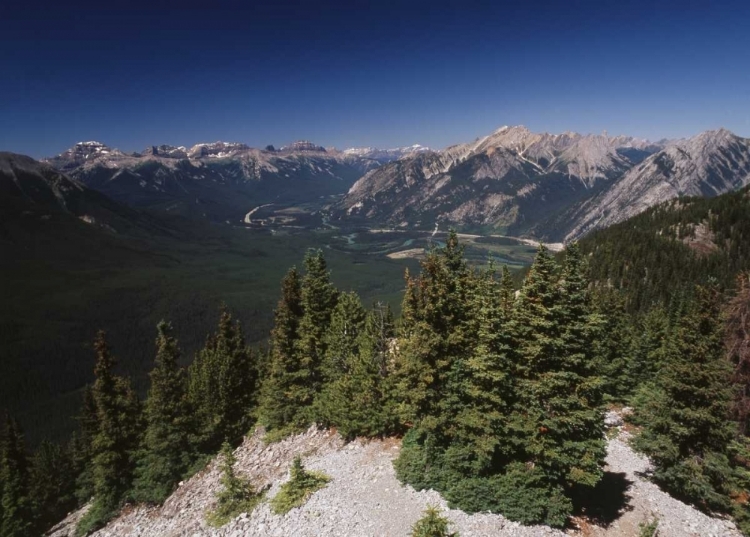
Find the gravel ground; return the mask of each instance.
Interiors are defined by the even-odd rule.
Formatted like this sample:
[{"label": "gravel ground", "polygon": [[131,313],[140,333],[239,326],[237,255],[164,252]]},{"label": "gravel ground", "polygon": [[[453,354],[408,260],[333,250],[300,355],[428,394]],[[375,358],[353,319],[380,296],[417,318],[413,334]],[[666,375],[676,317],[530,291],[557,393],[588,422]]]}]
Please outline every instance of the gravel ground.
[{"label": "gravel ground", "polygon": [[[622,475],[631,483],[625,493],[629,501],[614,520],[605,527],[579,520],[578,528],[563,532],[544,526],[524,527],[499,515],[483,514],[469,515],[461,511],[448,509],[445,501],[434,491],[416,491],[397,482],[392,464],[399,451],[400,441],[393,440],[344,443],[336,433],[311,429],[306,432],[272,445],[264,445],[260,432],[246,440],[236,451],[238,474],[248,477],[257,486],[271,486],[267,497],[273,497],[282,483],[288,479],[288,469],[295,455],[302,454],[306,467],[324,472],[333,479],[327,486],[314,494],[305,505],[282,516],[272,514],[268,505],[263,503],[251,513],[241,515],[220,529],[207,527],[204,521],[206,511],[212,507],[220,476],[214,463],[179,487],[162,508],[129,507],[115,520],[94,535],[101,537],[149,536],[302,537],[324,536],[337,537],[406,537],[428,504],[440,507],[451,522],[451,530],[460,532],[461,537],[534,537],[576,535],[582,537],[637,537],[639,524],[654,517],[659,519],[658,537],[737,537],[741,535],[729,521],[711,518],[672,498],[641,476],[648,470],[648,461],[631,450],[627,444],[627,433],[621,432],[618,438],[610,440],[607,459],[608,471]],[[53,537],[71,536],[72,524],[62,523]],[[71,522],[79,512],[71,515]]]}]

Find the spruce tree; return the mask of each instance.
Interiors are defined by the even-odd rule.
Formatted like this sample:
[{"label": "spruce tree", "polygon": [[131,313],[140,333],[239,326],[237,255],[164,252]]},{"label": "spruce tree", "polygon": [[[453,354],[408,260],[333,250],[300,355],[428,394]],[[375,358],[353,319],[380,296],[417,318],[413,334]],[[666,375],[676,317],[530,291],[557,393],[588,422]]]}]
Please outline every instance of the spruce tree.
[{"label": "spruce tree", "polygon": [[608,290],[596,294],[594,310],[598,312],[603,322],[601,329],[602,337],[596,338],[594,342],[595,348],[594,352],[599,362],[599,367],[604,383],[602,389],[610,401],[625,402],[632,394],[635,387],[631,377],[635,340],[632,328],[632,318],[626,313],[624,297],[619,291]]},{"label": "spruce tree", "polygon": [[725,341],[728,356],[734,368],[732,379],[737,388],[731,415],[738,425],[738,435],[750,435],[750,273],[744,273],[737,277],[737,290],[727,305],[725,313],[726,320]]},{"label": "spruce tree", "polygon": [[260,422],[270,430],[281,430],[288,426],[303,425],[297,423],[298,410],[302,407],[303,395],[302,384],[307,376],[302,372],[302,365],[297,356],[296,348],[299,337],[299,324],[302,316],[301,279],[296,268],[291,268],[282,280],[282,294],[274,314],[274,325],[270,337],[270,356],[267,373],[262,386],[259,414]]},{"label": "spruce tree", "polygon": [[151,384],[144,410],[146,426],[143,443],[139,456],[134,487],[134,498],[141,502],[160,503],[164,501],[187,471],[192,459],[190,436],[191,432],[191,411],[187,395],[187,384],[185,372],[178,364],[180,352],[170,324],[162,321],[157,326],[156,352],[155,365],[150,374]]},{"label": "spruce tree", "polygon": [[237,443],[249,429],[252,422],[251,415],[256,399],[257,371],[252,362],[252,353],[246,345],[243,333],[239,322],[234,323],[230,313],[224,307],[221,313],[217,332],[208,337],[205,347],[199,352],[189,370],[189,400],[194,410],[198,428],[197,449],[203,453],[214,453],[225,440],[231,443]]},{"label": "spruce tree", "polygon": [[467,300],[470,290],[470,272],[463,257],[463,247],[459,244],[456,232],[451,231],[444,247],[430,252],[422,263],[422,273],[417,281],[407,282],[407,292],[404,298],[404,309],[411,319],[401,323],[396,369],[396,388],[400,399],[399,412],[404,423],[421,422],[421,427],[432,428],[437,427],[444,391],[456,371],[455,360],[465,355],[471,336],[466,324],[469,317]]},{"label": "spruce tree", "polygon": [[136,450],[140,441],[141,427],[140,404],[128,380],[115,375],[113,370],[116,362],[109,349],[104,332],[99,330],[95,340],[94,347],[97,356],[94,371],[96,379],[92,390],[94,402],[97,410],[97,431],[92,443],[93,453],[92,461],[94,489],[94,502],[91,508],[80,522],[77,530],[78,534],[84,534],[101,526],[115,514],[129,493],[132,483]]},{"label": "spruce tree", "polygon": [[71,453],[60,445],[44,440],[35,451],[31,460],[30,475],[30,495],[32,499],[35,518],[34,524],[38,531],[44,532],[61,520],[76,506],[74,465]]},{"label": "spruce tree", "polygon": [[504,290],[495,278],[493,266],[479,275],[471,297],[470,304],[475,322],[475,346],[463,365],[460,384],[455,387],[460,404],[458,412],[452,420],[454,424],[450,446],[446,453],[446,463],[459,473],[466,475],[486,475],[500,470],[502,463],[508,460],[513,451],[506,426],[507,418],[513,405],[515,390],[512,374],[512,352],[507,326],[509,315],[504,300],[508,297]]},{"label": "spruce tree", "polygon": [[558,303],[552,312],[558,325],[562,346],[560,353],[561,364],[545,375],[543,382],[555,377],[548,387],[546,404],[548,413],[543,422],[548,431],[543,437],[547,440],[553,438],[555,443],[550,450],[548,459],[552,472],[558,472],[566,486],[581,485],[592,487],[601,479],[606,449],[603,437],[603,386],[595,344],[602,336],[603,318],[593,312],[584,263],[577,242],[567,246],[561,278],[558,284]]},{"label": "spruce tree", "polygon": [[734,433],[733,426],[727,419],[732,403],[731,367],[725,357],[720,311],[720,301],[717,291],[712,288],[702,288],[697,291],[697,300],[678,321],[666,347],[665,362],[655,381],[655,389],[641,401],[635,412],[643,428],[634,445],[650,456],[655,466],[654,479],[671,492],[708,509],[729,509],[728,489],[733,474],[729,459],[729,446]]},{"label": "spruce tree", "polygon": [[389,307],[377,303],[372,311],[368,313],[354,343],[354,348],[347,353],[342,365],[342,374],[325,385],[319,399],[321,414],[324,418],[324,423],[335,426],[345,438],[353,438],[357,436],[379,436],[394,430],[392,400],[389,393],[390,383],[390,369],[389,364],[390,346],[394,333],[394,326]]},{"label": "spruce tree", "polygon": [[331,316],[325,338],[326,351],[322,365],[322,372],[323,382],[328,383],[333,382],[346,373],[346,365],[350,357],[358,352],[357,346],[358,338],[364,326],[366,312],[357,294],[351,292],[341,294]]},{"label": "spruce tree", "polygon": [[330,276],[324,256],[320,250],[309,250],[306,255],[304,261],[305,274],[301,284],[301,297],[302,315],[299,325],[298,339],[295,346],[295,351],[300,364],[299,373],[301,382],[298,384],[300,412],[297,419],[299,425],[305,425],[311,418],[309,408],[322,387],[323,377],[322,363],[327,350],[326,331],[338,299],[338,293],[330,280]]},{"label": "spruce tree", "polygon": [[33,521],[33,507],[29,492],[29,468],[23,434],[17,422],[9,416],[5,418],[5,433],[2,445],[0,449],[0,512],[2,516],[0,520],[0,537],[26,537],[31,534]]},{"label": "spruce tree", "polygon": [[90,500],[94,494],[94,484],[92,459],[94,454],[93,443],[98,430],[98,423],[97,410],[92,386],[86,385],[83,392],[81,412],[77,419],[79,424],[79,432],[71,439],[71,449],[76,479],[76,496],[79,504],[84,504]]},{"label": "spruce tree", "polygon": [[509,269],[507,265],[503,265],[500,287],[500,302],[502,310],[506,316],[510,316],[514,306],[515,300],[515,292],[514,283]]}]

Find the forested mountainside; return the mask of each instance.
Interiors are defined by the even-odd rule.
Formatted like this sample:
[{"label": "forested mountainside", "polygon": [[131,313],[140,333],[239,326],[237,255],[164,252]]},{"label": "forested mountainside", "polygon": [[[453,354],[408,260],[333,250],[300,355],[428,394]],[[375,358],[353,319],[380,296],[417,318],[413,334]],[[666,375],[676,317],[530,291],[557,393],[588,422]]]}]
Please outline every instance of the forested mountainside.
[{"label": "forested mountainside", "polygon": [[[468,512],[494,512],[516,521],[567,527],[572,515],[595,516],[589,506],[608,491],[604,475],[604,410],[607,403],[632,404],[633,445],[651,458],[654,483],[673,496],[709,514],[731,516],[746,535],[750,529],[748,412],[750,283],[723,291],[711,281],[679,300],[663,304],[655,294],[649,311],[628,314],[621,290],[590,286],[586,257],[578,245],[570,245],[558,263],[543,245],[518,291],[508,271],[491,266],[477,269],[467,265],[457,234],[451,233],[445,245],[428,253],[418,274],[408,276],[399,320],[380,302],[367,310],[356,293],[339,291],[332,283],[326,259],[320,251],[307,252],[301,272],[292,267],[282,281],[268,352],[249,348],[240,325],[227,310],[188,369],[180,367],[180,347],[168,322],[157,325],[155,360],[147,399],[141,404],[128,378],[115,373],[116,354],[101,331],[95,338],[95,381],[85,391],[79,431],[69,445],[39,448],[29,465],[18,423],[8,420],[2,452],[7,503],[3,503],[2,520],[19,535],[63,517],[70,507],[94,498],[78,523],[78,536],[105,525],[128,502],[160,503],[187,477],[197,472],[222,444],[222,484],[206,523],[220,526],[264,502],[263,490],[235,474],[231,450],[256,423],[267,428],[266,441],[276,441],[314,425],[335,428],[344,438],[402,436],[401,449],[394,465],[397,478],[417,490],[435,489],[455,508]],[[331,476],[312,473],[296,460],[289,480],[268,503],[273,511],[281,514],[327,484]],[[623,492],[615,500],[614,513],[625,507],[627,497]],[[50,494],[50,484],[60,484],[60,490]]]},{"label": "forested mountainside", "polygon": [[[36,444],[43,438],[58,439],[67,437],[76,425],[73,418],[80,404],[84,384],[91,382],[91,341],[98,329],[107,329],[121,359],[117,370],[132,377],[136,389],[144,395],[154,347],[153,326],[166,316],[174,322],[188,363],[202,346],[217,320],[222,303],[231,307],[246,328],[248,340],[257,343],[266,339],[271,326],[277,274],[299,259],[300,252],[320,244],[315,234],[247,230],[159,212],[146,212],[118,203],[48,165],[20,155],[0,152],[0,288],[4,304],[0,311],[0,409],[8,409],[24,423],[30,442]],[[397,299],[404,267],[415,262],[329,251],[329,262],[336,271],[338,285],[357,290],[367,299]]]},{"label": "forested mountainside", "polygon": [[382,163],[423,150],[421,146],[383,151],[370,148],[341,151],[321,147],[309,142],[297,142],[281,148],[254,149],[240,143],[223,143],[198,144],[190,148],[165,145],[154,146],[139,153],[125,153],[94,141],[79,143],[59,155],[49,158],[46,162],[90,187],[116,200],[138,208],[147,208],[222,222],[241,223],[246,213],[262,203],[298,203],[331,195],[345,193],[356,180]]},{"label": "forested mountainside", "polygon": [[627,296],[627,308],[636,311],[645,311],[656,302],[668,303],[689,292],[694,284],[714,281],[725,289],[733,287],[736,275],[750,268],[750,187],[713,198],[687,197],[662,203],[626,221],[592,233],[580,241],[581,248],[589,257],[591,278],[597,285],[622,290]]},{"label": "forested mountainside", "polygon": [[743,187],[750,182],[750,140],[739,137],[726,130],[708,131],[686,140],[654,143],[627,137],[565,133],[557,135],[533,133],[523,127],[505,127],[472,143],[450,147],[442,151],[422,153],[390,163],[370,172],[354,184],[346,196],[331,207],[334,218],[344,221],[372,221],[395,227],[432,229],[435,225],[456,226],[464,230],[487,231],[540,238],[554,242],[579,238],[587,232],[619,222],[653,205],[683,195],[713,196]]}]

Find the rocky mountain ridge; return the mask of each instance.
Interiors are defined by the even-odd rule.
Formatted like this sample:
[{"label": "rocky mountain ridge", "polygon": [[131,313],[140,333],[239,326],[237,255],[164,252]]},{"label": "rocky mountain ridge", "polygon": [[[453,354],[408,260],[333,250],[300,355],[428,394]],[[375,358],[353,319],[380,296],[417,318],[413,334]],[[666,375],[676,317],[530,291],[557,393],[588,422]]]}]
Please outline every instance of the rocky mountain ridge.
[{"label": "rocky mountain ridge", "polygon": [[294,203],[345,192],[363,174],[379,166],[381,162],[373,158],[327,149],[307,141],[300,141],[278,149],[255,149],[241,143],[227,142],[199,143],[189,148],[166,145],[153,146],[139,153],[125,153],[99,142],[83,142],[45,162],[84,184],[120,202],[139,208],[148,208],[218,221],[241,222],[243,215],[256,206],[265,203]]},{"label": "rocky mountain ridge", "polygon": [[680,195],[714,196],[749,184],[750,142],[725,130],[709,131],[685,140],[652,142],[628,136],[536,133],[522,126],[505,127],[469,143],[452,146],[443,150],[405,157],[370,172],[355,183],[343,199],[331,206],[334,219],[371,222],[401,228],[432,228],[436,225],[457,226],[468,230],[493,231],[554,241],[574,239],[593,229],[621,221],[652,205]]},{"label": "rocky mountain ridge", "polygon": [[[72,179],[51,166],[37,161],[29,157],[12,153],[0,152],[0,223],[7,222],[32,221],[36,223],[47,222],[53,226],[81,222],[113,232],[123,232],[139,228],[143,231],[152,232],[157,224],[144,214],[118,203]],[[88,150],[101,154],[106,151],[103,146],[89,145]],[[76,157],[86,159],[84,150]]]}]

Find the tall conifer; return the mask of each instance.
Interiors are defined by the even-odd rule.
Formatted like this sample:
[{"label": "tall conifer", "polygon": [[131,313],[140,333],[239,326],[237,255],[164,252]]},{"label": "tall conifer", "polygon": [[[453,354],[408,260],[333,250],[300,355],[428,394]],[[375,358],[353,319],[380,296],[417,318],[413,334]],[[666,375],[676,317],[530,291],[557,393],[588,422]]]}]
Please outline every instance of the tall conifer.
[{"label": "tall conifer", "polygon": [[102,525],[116,513],[129,491],[132,484],[135,456],[140,438],[140,404],[128,381],[114,374],[115,359],[112,355],[106,341],[104,331],[99,331],[96,337],[94,347],[97,356],[94,371],[96,379],[92,390],[94,402],[97,410],[97,431],[93,441],[93,460],[94,502],[92,507],[81,521],[77,530],[79,534],[85,534]]},{"label": "tall conifer", "polygon": [[189,399],[195,411],[198,430],[198,449],[203,453],[213,453],[226,441],[233,443],[238,442],[251,426],[251,412],[256,400],[257,371],[252,362],[252,353],[246,345],[243,333],[239,322],[234,322],[230,313],[223,307],[220,317],[217,332],[208,337],[205,347],[199,352],[189,370]]},{"label": "tall conifer", "polygon": [[655,388],[648,397],[641,400],[635,412],[644,429],[634,445],[650,456],[656,468],[655,477],[658,482],[677,495],[698,503],[707,509],[728,509],[728,489],[732,472],[729,460],[729,445],[734,433],[733,425],[726,419],[732,404],[731,366],[725,358],[720,313],[720,300],[714,288],[702,288],[698,290],[698,299],[679,320],[666,348],[665,362],[655,381]]},{"label": "tall conifer", "polygon": [[9,416],[5,417],[5,434],[0,450],[0,537],[26,537],[31,534],[33,519],[32,503],[29,493],[29,468],[23,434],[17,422]]},{"label": "tall conifer", "polygon": [[150,374],[151,384],[144,410],[146,429],[137,467],[133,494],[138,501],[160,503],[165,500],[185,473],[191,463],[192,447],[190,441],[192,415],[187,395],[187,384],[185,372],[178,364],[180,352],[170,324],[163,321],[157,325],[156,354],[155,365]]},{"label": "tall conifer", "polygon": [[271,430],[279,430],[290,425],[296,425],[297,414],[303,403],[303,391],[300,385],[304,382],[305,377],[301,372],[302,365],[297,356],[297,342],[299,338],[299,325],[302,314],[301,281],[298,271],[292,267],[282,280],[282,294],[274,314],[274,325],[270,337],[270,356],[267,375],[263,382],[259,412],[260,422]]}]

